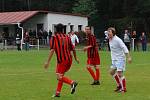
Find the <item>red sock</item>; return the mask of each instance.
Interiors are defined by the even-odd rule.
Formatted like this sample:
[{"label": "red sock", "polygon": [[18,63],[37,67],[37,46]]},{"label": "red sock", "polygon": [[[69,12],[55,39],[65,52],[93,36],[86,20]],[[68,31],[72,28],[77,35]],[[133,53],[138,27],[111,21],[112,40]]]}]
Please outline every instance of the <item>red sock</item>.
[{"label": "red sock", "polygon": [[96,80],[99,80],[100,76],[100,72],[99,68],[97,69],[96,67]]},{"label": "red sock", "polygon": [[95,76],[94,72],[91,67],[87,67],[87,69],[90,73],[94,80],[96,80],[96,76]]},{"label": "red sock", "polygon": [[57,85],[56,94],[57,96],[61,91],[63,83],[63,81],[59,80]]},{"label": "red sock", "polygon": [[125,90],[126,92],[126,81],[125,77],[123,77],[121,78],[122,84],[121,83],[122,86],[122,90]]},{"label": "red sock", "polygon": [[62,81],[67,84],[71,85],[73,82],[73,81],[68,78],[63,76]]},{"label": "red sock", "polygon": [[117,84],[117,86],[120,86],[121,85],[119,76],[117,74],[113,74],[115,75],[113,76]]}]

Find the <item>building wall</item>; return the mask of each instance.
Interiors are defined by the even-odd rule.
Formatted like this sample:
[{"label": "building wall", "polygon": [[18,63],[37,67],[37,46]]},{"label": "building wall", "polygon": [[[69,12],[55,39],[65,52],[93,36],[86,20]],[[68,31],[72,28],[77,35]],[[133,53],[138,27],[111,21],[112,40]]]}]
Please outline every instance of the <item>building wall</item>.
[{"label": "building wall", "polygon": [[70,30],[70,25],[74,25],[74,31],[78,31],[78,25],[82,25],[83,26],[82,29],[82,31],[85,27],[86,26],[88,25],[88,18],[86,17],[75,16],[69,15],[55,14],[53,14],[49,13],[48,16],[48,20],[49,24],[48,22],[48,28],[53,31],[51,32],[54,32],[54,25],[59,24],[57,23],[61,23],[67,26],[67,27],[66,31],[69,32]]},{"label": "building wall", "polygon": [[30,19],[26,22],[25,22],[23,26],[25,28],[23,29],[31,30],[29,29],[34,30],[38,31],[37,30],[37,24],[43,24],[44,26],[44,30],[48,31],[48,19],[47,21],[48,17],[47,19],[47,14],[39,14],[37,15],[36,15]]}]

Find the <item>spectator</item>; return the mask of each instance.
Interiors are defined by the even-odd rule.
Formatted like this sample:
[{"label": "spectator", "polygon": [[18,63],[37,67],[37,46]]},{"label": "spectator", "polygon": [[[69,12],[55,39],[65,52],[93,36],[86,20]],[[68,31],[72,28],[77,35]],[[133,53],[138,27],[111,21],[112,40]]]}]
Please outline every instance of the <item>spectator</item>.
[{"label": "spectator", "polygon": [[142,32],[141,36],[140,37],[141,42],[142,46],[142,50],[145,51],[146,51],[147,47],[147,39],[145,33],[146,32]]},{"label": "spectator", "polygon": [[38,37],[40,45],[43,45],[43,32],[41,28],[38,32]]},{"label": "spectator", "polygon": [[21,46],[20,48],[21,44],[21,39],[19,35],[20,34],[17,34],[16,39],[17,50],[20,51],[21,51]]},{"label": "spectator", "polygon": [[43,31],[40,29],[38,32],[38,38],[41,39],[42,39]]},{"label": "spectator", "polygon": [[47,42],[48,33],[45,29],[43,32],[43,40],[44,44],[43,42],[44,45],[48,43]]},{"label": "spectator", "polygon": [[4,47],[4,42],[3,37],[4,36],[0,35],[0,50],[3,51]]},{"label": "spectator", "polygon": [[135,50],[139,51],[138,42],[138,37],[136,31],[133,31],[132,36],[132,40],[134,40],[134,51],[137,51]]},{"label": "spectator", "polygon": [[52,35],[52,33],[50,29],[49,31],[49,35],[48,33],[49,39],[50,39]]},{"label": "spectator", "polygon": [[34,34],[32,30],[29,30],[29,35],[32,39],[34,36]]},{"label": "spectator", "polygon": [[126,46],[127,46],[128,50],[130,50],[130,34],[127,29],[126,31],[125,29],[124,38],[123,39]]},{"label": "spectator", "polygon": [[30,37],[29,39],[29,33],[27,32],[25,32],[24,38],[25,46],[25,50],[28,51],[29,49],[29,41]]}]

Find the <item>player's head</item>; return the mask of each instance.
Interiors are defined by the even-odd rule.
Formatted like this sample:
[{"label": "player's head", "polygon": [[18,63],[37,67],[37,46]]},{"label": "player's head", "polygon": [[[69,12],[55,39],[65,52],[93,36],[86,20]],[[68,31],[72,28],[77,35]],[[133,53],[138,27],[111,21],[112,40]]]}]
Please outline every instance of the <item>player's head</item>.
[{"label": "player's head", "polygon": [[63,33],[63,27],[64,25],[60,23],[58,24],[57,24],[56,28],[56,32],[59,33]]},{"label": "player's head", "polygon": [[129,30],[125,29],[125,33],[128,33],[128,31]]},{"label": "player's head", "polygon": [[116,31],[114,27],[109,27],[111,28],[108,28],[107,32],[108,30],[108,37],[111,38],[116,35]]},{"label": "player's head", "polygon": [[72,30],[71,33],[73,36],[75,32]]},{"label": "player's head", "polygon": [[142,32],[142,36],[146,35],[145,34],[145,32]]},{"label": "player's head", "polygon": [[134,29],[133,34],[136,35],[136,31]]},{"label": "player's head", "polygon": [[86,26],[85,29],[85,31],[87,35],[90,34],[91,34],[91,27],[90,26]]}]

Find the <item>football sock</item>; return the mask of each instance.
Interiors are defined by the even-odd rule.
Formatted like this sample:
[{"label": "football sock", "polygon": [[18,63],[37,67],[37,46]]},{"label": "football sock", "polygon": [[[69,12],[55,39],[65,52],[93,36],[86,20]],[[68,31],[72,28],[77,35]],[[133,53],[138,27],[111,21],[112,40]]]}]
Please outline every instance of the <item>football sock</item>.
[{"label": "football sock", "polygon": [[68,78],[63,76],[62,79],[63,82],[70,85],[74,82]]},{"label": "football sock", "polygon": [[97,69],[96,67],[96,80],[98,81],[100,77],[100,69],[99,68]]},{"label": "football sock", "polygon": [[121,82],[122,90],[125,90],[126,92],[126,80],[124,76],[121,78]]},{"label": "football sock", "polygon": [[93,78],[95,80],[96,80],[96,76],[95,76],[94,72],[91,67],[87,67],[87,69]]},{"label": "football sock", "polygon": [[63,83],[63,81],[59,80],[57,85],[56,94],[56,95],[60,95],[59,94],[61,91]]},{"label": "football sock", "polygon": [[118,75],[116,74],[114,74],[113,77],[115,80],[117,84],[117,86],[121,86],[120,79]]}]

